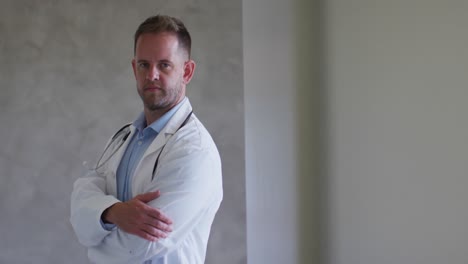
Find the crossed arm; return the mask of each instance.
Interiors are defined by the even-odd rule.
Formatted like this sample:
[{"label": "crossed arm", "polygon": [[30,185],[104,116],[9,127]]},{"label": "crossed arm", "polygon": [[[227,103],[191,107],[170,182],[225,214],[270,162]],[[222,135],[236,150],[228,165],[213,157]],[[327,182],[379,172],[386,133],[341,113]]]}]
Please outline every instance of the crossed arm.
[{"label": "crossed arm", "polygon": [[166,238],[168,233],[172,231],[171,223],[173,222],[160,210],[152,207],[147,204],[151,201],[157,199],[161,194],[160,191],[150,192],[138,195],[132,199],[126,202],[119,202],[112,205],[104,211],[101,217],[104,223],[115,224],[118,228],[127,233],[132,234],[149,241],[155,242],[162,238]]},{"label": "crossed arm", "polygon": [[[136,196],[133,200],[122,203],[112,196],[106,194],[105,179],[95,174],[78,180],[75,184],[72,196],[72,213],[71,222],[81,243],[88,247],[88,254],[91,260],[97,262],[104,260],[109,263],[138,263],[152,257],[165,254],[178,246],[195,227],[201,213],[207,206],[221,184],[221,171],[219,157],[214,156],[212,151],[200,150],[190,152],[174,151],[169,154],[159,168],[155,179],[143,194]],[[101,216],[103,220],[118,225],[111,231],[106,230],[100,225]],[[160,193],[152,191],[160,189]]]}]

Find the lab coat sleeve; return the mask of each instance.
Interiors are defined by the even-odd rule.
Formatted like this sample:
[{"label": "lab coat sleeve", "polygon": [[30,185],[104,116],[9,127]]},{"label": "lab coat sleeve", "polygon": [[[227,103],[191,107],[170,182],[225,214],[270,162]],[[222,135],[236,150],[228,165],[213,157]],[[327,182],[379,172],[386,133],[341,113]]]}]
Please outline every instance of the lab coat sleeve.
[{"label": "lab coat sleeve", "polygon": [[73,191],[71,197],[71,216],[70,221],[77,237],[80,243],[87,247],[95,246],[101,243],[105,236],[109,235],[111,231],[104,229],[100,221],[101,215],[106,208],[119,201],[118,199],[111,195],[106,195],[106,181],[104,177],[97,174],[94,170],[90,170],[87,175],[78,179],[74,184]]},{"label": "lab coat sleeve", "polygon": [[102,244],[89,248],[88,255],[92,262],[101,263],[141,263],[148,259],[164,255],[176,248],[199,222],[200,216],[215,205],[217,211],[222,198],[221,165],[218,152],[215,147],[202,149],[184,146],[170,150],[163,158],[162,154],[155,178],[146,191],[161,190],[161,196],[147,204],[153,207],[161,209],[173,222],[173,230],[167,238],[155,242],[151,242],[117,229],[103,239]]}]

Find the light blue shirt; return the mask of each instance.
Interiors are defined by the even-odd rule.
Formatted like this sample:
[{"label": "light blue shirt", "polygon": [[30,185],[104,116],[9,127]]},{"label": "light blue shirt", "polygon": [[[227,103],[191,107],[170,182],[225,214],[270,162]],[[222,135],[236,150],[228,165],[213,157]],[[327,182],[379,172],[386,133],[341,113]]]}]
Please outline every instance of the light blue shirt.
[{"label": "light blue shirt", "polygon": [[133,123],[136,129],[121,160],[116,174],[117,186],[117,197],[120,201],[125,202],[132,199],[131,186],[131,180],[137,166],[143,155],[149,146],[186,99],[185,97],[180,103],[175,106],[158,119],[151,124],[147,126],[145,116],[143,111]]},{"label": "light blue shirt", "polygon": [[[167,112],[161,117],[148,126],[146,126],[146,120],[143,111],[133,123],[136,129],[132,136],[118,167],[116,174],[117,194],[117,199],[123,202],[125,202],[132,199],[131,184],[131,180],[138,164],[147,149],[156,137],[187,98],[185,97],[182,101]],[[106,224],[101,219],[101,224],[106,230],[110,230],[114,228],[115,224]]]}]

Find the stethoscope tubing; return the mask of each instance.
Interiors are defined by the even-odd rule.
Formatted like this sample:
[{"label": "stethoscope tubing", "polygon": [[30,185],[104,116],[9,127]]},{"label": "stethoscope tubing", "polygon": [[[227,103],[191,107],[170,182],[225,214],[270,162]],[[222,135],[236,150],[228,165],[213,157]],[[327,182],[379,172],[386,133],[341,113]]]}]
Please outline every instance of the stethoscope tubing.
[{"label": "stethoscope tubing", "polygon": [[[114,150],[111,154],[105,161],[101,163],[101,161],[110,146],[112,146],[119,136],[119,134],[123,132],[127,128],[131,125],[129,124],[120,129],[112,138],[111,141],[106,147],[100,156],[97,163],[96,164],[95,168],[94,168],[96,171],[107,163],[123,145],[130,134],[131,132],[130,130],[126,132],[127,133],[123,136],[121,141],[119,145]],[[154,177],[155,173],[159,160],[161,154],[165,147],[167,143],[162,146],[161,150],[158,155],[153,168],[152,175],[152,180]],[[193,113],[193,111],[191,111],[187,116],[181,125],[176,131],[177,132],[188,123],[189,120]]]}]

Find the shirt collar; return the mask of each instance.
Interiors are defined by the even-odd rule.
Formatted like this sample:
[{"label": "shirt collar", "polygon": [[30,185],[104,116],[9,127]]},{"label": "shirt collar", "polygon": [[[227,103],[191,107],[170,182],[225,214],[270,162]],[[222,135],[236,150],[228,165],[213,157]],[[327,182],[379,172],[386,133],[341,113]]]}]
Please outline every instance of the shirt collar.
[{"label": "shirt collar", "polygon": [[137,119],[132,124],[136,127],[137,131],[142,132],[144,129],[149,128],[153,130],[157,133],[159,134],[160,132],[165,126],[171,118],[177,111],[187,99],[187,97],[184,97],[184,99],[158,119],[151,124],[147,127],[146,126],[146,121],[145,117],[144,112],[140,113],[140,114]]}]

